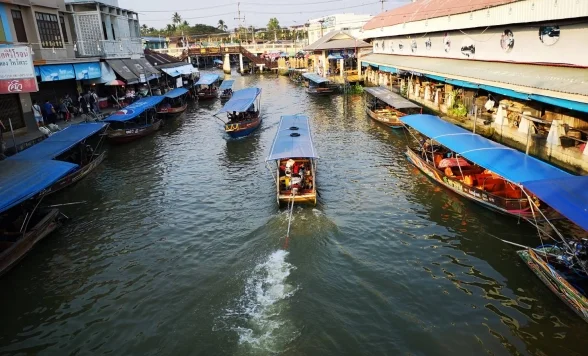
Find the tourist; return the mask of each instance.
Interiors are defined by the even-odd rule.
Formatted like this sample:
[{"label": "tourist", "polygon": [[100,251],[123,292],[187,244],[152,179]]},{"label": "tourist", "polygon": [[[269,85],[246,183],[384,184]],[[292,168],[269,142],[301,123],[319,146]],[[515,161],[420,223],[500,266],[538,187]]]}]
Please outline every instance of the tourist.
[{"label": "tourist", "polygon": [[47,99],[43,107],[47,119],[46,121],[50,124],[56,124],[56,112],[54,107],[49,101]]},{"label": "tourist", "polygon": [[34,117],[38,127],[44,126],[43,116],[41,108],[38,104],[37,101],[33,101],[32,109],[33,111]]}]

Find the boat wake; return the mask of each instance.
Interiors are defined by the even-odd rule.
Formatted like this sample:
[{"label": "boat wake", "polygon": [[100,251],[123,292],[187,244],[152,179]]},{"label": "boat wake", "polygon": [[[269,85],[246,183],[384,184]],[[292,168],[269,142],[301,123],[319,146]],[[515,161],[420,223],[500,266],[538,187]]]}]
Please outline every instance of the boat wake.
[{"label": "boat wake", "polygon": [[299,333],[291,321],[287,318],[288,308],[287,300],[296,292],[297,288],[287,283],[287,277],[296,268],[285,260],[289,252],[283,250],[279,250],[274,252],[264,261],[255,267],[246,281],[243,294],[238,298],[234,307],[226,310],[226,320],[231,330],[237,332],[240,346],[258,351],[265,351],[271,353],[281,353],[287,348],[288,344],[298,337]]}]

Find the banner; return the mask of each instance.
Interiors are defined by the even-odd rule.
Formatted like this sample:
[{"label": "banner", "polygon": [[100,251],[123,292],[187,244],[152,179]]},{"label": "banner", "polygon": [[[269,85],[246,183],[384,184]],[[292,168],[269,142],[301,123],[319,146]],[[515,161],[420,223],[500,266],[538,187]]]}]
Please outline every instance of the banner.
[{"label": "banner", "polygon": [[99,62],[90,62],[86,63],[77,63],[73,65],[75,71],[75,75],[77,80],[86,80],[91,79],[100,78],[102,74],[100,64]]},{"label": "banner", "polygon": [[13,93],[36,92],[38,90],[32,58],[29,46],[5,46],[0,48],[0,94]]},{"label": "banner", "polygon": [[73,66],[70,64],[57,64],[55,65],[46,65],[40,66],[41,79],[43,82],[52,81],[56,81],[70,79],[76,79]]}]

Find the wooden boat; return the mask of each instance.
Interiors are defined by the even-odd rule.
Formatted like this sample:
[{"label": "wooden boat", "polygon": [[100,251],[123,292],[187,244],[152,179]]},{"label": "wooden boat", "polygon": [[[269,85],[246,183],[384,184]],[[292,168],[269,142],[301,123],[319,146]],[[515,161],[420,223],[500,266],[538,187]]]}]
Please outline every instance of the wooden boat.
[{"label": "wooden boat", "polygon": [[504,146],[449,123],[435,116],[429,115],[408,115],[400,118],[404,124],[411,127],[429,140],[419,139],[417,148],[407,147],[406,155],[410,162],[435,181],[458,194],[492,210],[512,216],[527,218],[533,217],[531,201],[541,206],[542,213],[552,218],[556,218],[560,215],[545,204],[541,204],[538,198],[524,191],[519,183],[531,177],[535,179],[558,177],[568,174],[559,169],[516,150]]},{"label": "wooden boat", "polygon": [[184,112],[187,108],[187,97],[189,93],[188,89],[182,88],[176,88],[163,95],[165,99],[157,107],[157,113],[162,119],[168,118],[172,118],[177,116]]},{"label": "wooden boat", "polygon": [[225,122],[225,132],[233,138],[247,136],[260,126],[262,119],[260,115],[260,102],[261,88],[247,88],[236,91],[231,98],[215,116],[223,113],[227,113],[227,121]]},{"label": "wooden boat", "polygon": [[196,96],[199,100],[208,100],[217,98],[218,94],[217,85],[220,78],[218,74],[211,73],[201,74],[199,79],[194,85]]},{"label": "wooden boat", "polygon": [[303,73],[302,75],[308,82],[308,86],[306,90],[308,94],[315,95],[329,95],[335,92],[335,88],[328,79],[320,76],[315,73]]},{"label": "wooden boat", "polygon": [[106,132],[108,139],[116,143],[124,143],[134,141],[150,134],[160,129],[163,121],[157,117],[156,106],[162,102],[164,98],[163,96],[152,96],[143,98],[116,112],[103,121],[110,124]]},{"label": "wooden boat", "polygon": [[45,189],[44,194],[50,194],[65,188],[83,178],[93,171],[105,158],[106,152],[101,149],[103,140],[103,133],[108,125],[104,123],[81,123],[83,124],[73,125],[55,133],[46,139],[35,145],[8,158],[8,160],[55,160],[73,163],[78,165],[78,167],[49,187]]},{"label": "wooden boat", "polygon": [[394,129],[404,128],[404,126],[400,120],[400,117],[413,114],[422,114],[422,108],[408,100],[397,94],[392,92],[385,88],[379,87],[368,87],[363,89],[366,92],[365,109],[369,117]]},{"label": "wooden boat", "polygon": [[64,216],[56,209],[50,209],[38,208],[40,201],[45,194],[45,190],[51,187],[59,180],[77,168],[77,165],[71,163],[52,160],[7,160],[0,163],[0,275],[6,273],[25,257],[28,252],[40,241],[61,225]]},{"label": "wooden boat", "polygon": [[224,80],[221,84],[219,88],[220,96],[221,101],[225,101],[229,100],[232,96],[233,95],[233,91],[232,87],[234,83],[234,80]]},{"label": "wooden boat", "polygon": [[308,116],[303,115],[290,115],[281,117],[279,126],[266,161],[276,162],[276,176],[275,174],[277,200],[278,204],[287,203],[295,203],[316,205],[317,197],[316,182],[317,156],[313,146]]},{"label": "wooden boat", "polygon": [[[585,321],[588,322],[588,253],[588,239],[560,233],[552,223],[550,230],[556,232],[551,236],[545,236],[546,229],[542,229],[541,241],[551,238],[550,244],[544,243],[536,248],[529,248],[518,251],[519,256],[547,287]],[[588,230],[588,211],[586,207],[588,200],[588,176],[577,176],[569,175],[561,178],[532,180],[522,183],[526,190],[530,191],[580,228],[571,234],[585,234]],[[537,215],[541,213],[534,205]]]}]

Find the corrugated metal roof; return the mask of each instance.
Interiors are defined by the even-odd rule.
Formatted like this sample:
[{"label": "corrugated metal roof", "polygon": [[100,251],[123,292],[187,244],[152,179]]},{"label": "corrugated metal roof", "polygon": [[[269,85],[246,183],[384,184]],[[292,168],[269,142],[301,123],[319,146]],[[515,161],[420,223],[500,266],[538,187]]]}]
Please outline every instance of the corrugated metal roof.
[{"label": "corrugated metal roof", "polygon": [[588,96],[588,70],[580,68],[545,66],[522,64],[465,60],[379,54],[371,54],[361,58],[365,62],[393,67],[404,70],[443,75],[457,79],[466,78],[502,83],[550,91]]},{"label": "corrugated metal roof", "polygon": [[418,1],[378,14],[364,25],[364,29],[367,30],[395,25],[403,23],[459,14],[515,2],[521,0],[469,0],[465,1],[461,0],[418,0]]},{"label": "corrugated metal roof", "polygon": [[331,31],[316,41],[304,48],[304,50],[310,51],[317,50],[342,49],[351,48],[372,47],[372,45],[368,43],[354,37],[343,31]]},{"label": "corrugated metal roof", "polygon": [[177,58],[171,56],[164,53],[160,53],[146,49],[144,51],[145,57],[149,62],[152,65],[159,67],[166,64],[185,64]]}]

